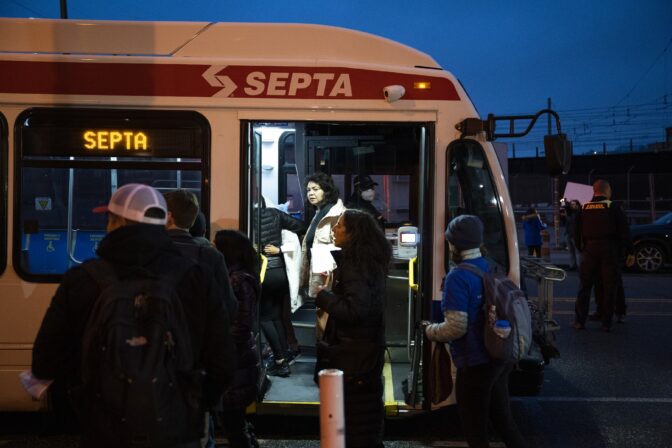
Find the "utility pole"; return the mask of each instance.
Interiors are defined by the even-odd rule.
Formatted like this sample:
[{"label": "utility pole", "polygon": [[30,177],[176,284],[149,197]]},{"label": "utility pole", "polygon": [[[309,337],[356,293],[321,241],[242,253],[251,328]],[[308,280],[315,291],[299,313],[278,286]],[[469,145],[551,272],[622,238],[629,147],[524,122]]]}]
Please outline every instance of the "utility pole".
[{"label": "utility pole", "polygon": [[67,0],[60,0],[60,18],[62,19],[66,19],[68,18],[67,11]]},{"label": "utility pole", "polygon": [[[553,218],[555,233],[555,248],[558,249],[560,248],[560,217],[559,194],[559,175],[552,177],[553,187],[552,199],[553,207]],[[552,126],[551,117],[549,113],[548,118],[548,135],[552,135]],[[551,107],[551,98],[548,98],[548,103],[547,107],[550,111]]]}]

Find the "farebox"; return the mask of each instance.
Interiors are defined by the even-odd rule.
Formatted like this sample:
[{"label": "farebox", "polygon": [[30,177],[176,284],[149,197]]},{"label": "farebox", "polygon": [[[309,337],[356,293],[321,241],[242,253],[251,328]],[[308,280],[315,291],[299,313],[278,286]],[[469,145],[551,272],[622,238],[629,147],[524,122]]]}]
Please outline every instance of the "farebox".
[{"label": "farebox", "polygon": [[418,228],[414,226],[403,226],[398,228],[397,249],[397,258],[409,260],[417,256],[417,246],[419,243],[420,236],[418,233]]}]

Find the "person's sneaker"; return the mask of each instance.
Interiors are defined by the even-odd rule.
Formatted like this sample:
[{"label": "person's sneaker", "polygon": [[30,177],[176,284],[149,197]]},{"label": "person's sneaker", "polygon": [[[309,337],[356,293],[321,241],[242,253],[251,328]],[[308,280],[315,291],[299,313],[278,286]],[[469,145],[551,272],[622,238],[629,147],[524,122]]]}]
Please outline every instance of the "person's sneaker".
[{"label": "person's sneaker", "polygon": [[285,353],[284,358],[286,360],[287,364],[291,366],[292,365],[294,364],[296,360],[292,354],[289,351]]},{"label": "person's sneaker", "polygon": [[290,350],[286,352],[285,357],[289,365],[293,365],[296,361],[301,355],[300,349],[295,351],[290,349]]},{"label": "person's sneaker", "polygon": [[270,376],[287,377],[290,375],[290,371],[289,364],[285,358],[280,362],[275,362],[267,369],[266,373]]},{"label": "person's sneaker", "polygon": [[585,329],[585,325],[579,322],[574,322],[572,326],[573,326],[574,329],[579,330],[583,330]]},{"label": "person's sneaker", "polygon": [[616,322],[619,324],[624,324],[625,322],[625,316],[623,315],[616,315]]},{"label": "person's sneaker", "polygon": [[600,321],[602,320],[601,315],[597,313],[592,313],[594,314],[590,314],[588,318],[589,321]]}]

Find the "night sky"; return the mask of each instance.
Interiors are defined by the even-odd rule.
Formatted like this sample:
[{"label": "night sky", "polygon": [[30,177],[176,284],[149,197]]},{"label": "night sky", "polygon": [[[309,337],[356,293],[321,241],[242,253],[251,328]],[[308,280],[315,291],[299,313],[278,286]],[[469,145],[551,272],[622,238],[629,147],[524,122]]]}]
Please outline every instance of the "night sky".
[{"label": "night sky", "polygon": [[[329,2],[318,0],[292,0],[284,2],[265,0],[228,1],[218,0],[68,0],[68,17],[74,19],[162,20],[313,23],[347,27],[387,37],[425,52],[458,77],[483,117],[489,114],[529,114],[546,107],[548,97],[552,99],[552,107],[560,113],[563,129],[573,141],[576,155],[604,149],[611,151],[635,149],[665,138],[665,128],[672,124],[672,0],[560,1],[430,0],[423,2],[392,0],[338,0]],[[60,15],[59,0],[0,0],[0,16],[54,18]],[[516,141],[517,156],[532,153],[546,131],[544,119],[529,136]]]}]

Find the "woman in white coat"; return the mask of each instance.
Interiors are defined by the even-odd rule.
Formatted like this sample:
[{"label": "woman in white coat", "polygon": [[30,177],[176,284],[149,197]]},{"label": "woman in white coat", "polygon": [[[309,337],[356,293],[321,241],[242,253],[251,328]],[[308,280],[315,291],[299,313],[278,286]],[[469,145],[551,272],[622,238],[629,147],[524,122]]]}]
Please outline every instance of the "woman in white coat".
[{"label": "woman in white coat", "polygon": [[[317,172],[309,176],[306,180],[306,193],[308,202],[317,209],[302,244],[302,267],[301,272],[302,286],[308,289],[308,296],[313,297],[319,292],[317,288],[325,286],[324,274],[330,274],[336,268],[335,262],[316,273],[312,267],[316,260],[312,260],[313,249],[321,247],[326,248],[333,244],[332,229],[345,209],[342,201],[338,197],[340,192],[329,175],[321,172]],[[326,312],[318,309],[317,313],[316,332],[318,340],[322,337],[328,316]]]}]

